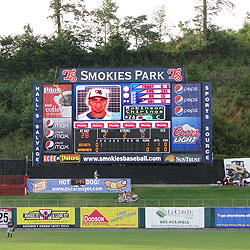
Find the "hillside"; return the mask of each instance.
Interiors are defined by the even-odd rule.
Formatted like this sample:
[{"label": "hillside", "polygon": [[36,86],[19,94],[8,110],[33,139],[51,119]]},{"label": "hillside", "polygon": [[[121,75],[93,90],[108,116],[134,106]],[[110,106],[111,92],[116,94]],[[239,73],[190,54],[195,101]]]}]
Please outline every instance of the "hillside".
[{"label": "hillside", "polygon": [[[115,37],[105,46],[88,51],[77,46],[72,38],[63,37],[41,40],[29,33],[19,37],[18,46],[14,36],[12,39],[0,38],[1,45],[0,66],[0,114],[0,158],[23,158],[27,155],[31,160],[33,130],[32,125],[33,114],[32,99],[32,84],[37,83],[57,83],[58,76],[57,69],[63,67],[180,67],[184,67],[186,72],[186,82],[210,81],[213,85],[213,150],[215,158],[232,157],[249,157],[250,153],[250,73],[249,69],[250,63],[250,25],[246,25],[237,33],[216,31],[210,42],[205,46],[194,48],[191,43],[186,47],[187,41],[184,36],[180,41],[178,49],[171,43],[161,44],[152,43],[136,50],[130,50],[125,46],[121,37]],[[14,41],[17,46],[13,47]]]}]

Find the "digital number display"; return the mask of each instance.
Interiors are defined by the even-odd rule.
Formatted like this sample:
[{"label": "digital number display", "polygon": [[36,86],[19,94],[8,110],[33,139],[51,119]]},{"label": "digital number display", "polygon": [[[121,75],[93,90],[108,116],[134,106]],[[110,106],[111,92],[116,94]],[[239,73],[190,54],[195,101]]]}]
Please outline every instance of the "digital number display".
[{"label": "digital number display", "polygon": [[132,152],[130,153],[139,152],[154,152],[163,153],[169,152],[169,141],[170,133],[169,129],[81,129],[79,130],[75,130],[75,146],[76,152],[80,153],[97,152]]}]

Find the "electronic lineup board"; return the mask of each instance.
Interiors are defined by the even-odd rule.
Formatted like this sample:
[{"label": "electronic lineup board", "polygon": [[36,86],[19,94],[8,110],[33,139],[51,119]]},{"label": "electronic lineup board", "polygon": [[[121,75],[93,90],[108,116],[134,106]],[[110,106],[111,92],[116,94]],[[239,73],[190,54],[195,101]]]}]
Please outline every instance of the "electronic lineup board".
[{"label": "electronic lineup board", "polygon": [[169,163],[212,163],[212,84],[208,82],[185,83],[184,68],[121,68],[87,69],[60,69],[59,84],[33,84],[33,104],[34,108],[33,123],[33,165],[39,165],[49,163],[124,163],[128,162]]}]

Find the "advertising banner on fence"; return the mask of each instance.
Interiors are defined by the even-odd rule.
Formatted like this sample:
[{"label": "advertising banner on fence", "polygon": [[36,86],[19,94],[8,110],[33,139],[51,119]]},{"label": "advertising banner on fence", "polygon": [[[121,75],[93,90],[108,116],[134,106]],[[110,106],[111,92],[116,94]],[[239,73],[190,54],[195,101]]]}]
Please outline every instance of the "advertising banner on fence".
[{"label": "advertising banner on fence", "polygon": [[215,227],[218,228],[250,228],[250,208],[215,208]]},{"label": "advertising banner on fence", "polygon": [[224,165],[225,175],[228,179],[231,178],[232,178],[234,183],[238,183],[241,178],[245,182],[250,183],[250,158],[234,158],[232,159],[224,159]]},{"label": "advertising banner on fence", "polygon": [[205,227],[204,218],[204,208],[198,207],[163,207],[155,208],[157,207],[154,207],[150,208],[145,208],[145,227],[148,228],[203,228]]},{"label": "advertising banner on fence", "polygon": [[81,228],[138,228],[138,208],[110,207],[99,207],[97,208],[81,208],[80,213],[81,222],[80,223]]},{"label": "advertising banner on fence", "polygon": [[30,228],[70,228],[75,227],[75,208],[69,207],[25,207],[21,208],[17,208],[17,227]]},{"label": "advertising banner on fence", "polygon": [[113,179],[104,178],[100,179],[27,179],[27,193],[108,193],[113,192],[117,193],[127,191],[125,192],[131,191],[131,179]]},{"label": "advertising banner on fence", "polygon": [[0,228],[7,228],[7,224],[10,220],[11,218],[12,220],[12,208],[0,208]]}]

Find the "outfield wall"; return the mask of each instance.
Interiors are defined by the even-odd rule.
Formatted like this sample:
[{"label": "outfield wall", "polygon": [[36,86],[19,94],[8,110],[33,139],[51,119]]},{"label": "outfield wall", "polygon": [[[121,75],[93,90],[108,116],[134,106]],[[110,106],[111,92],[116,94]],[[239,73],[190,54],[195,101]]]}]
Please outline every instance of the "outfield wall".
[{"label": "outfield wall", "polygon": [[201,228],[250,228],[250,208],[244,207],[240,208],[236,207],[224,208],[183,207],[149,207],[145,208],[125,207],[83,207],[79,208],[67,207],[20,207],[16,208],[0,208],[0,228],[6,228],[7,223],[11,218],[17,228],[93,228],[149,228],[154,229],[177,228],[182,229]]}]

